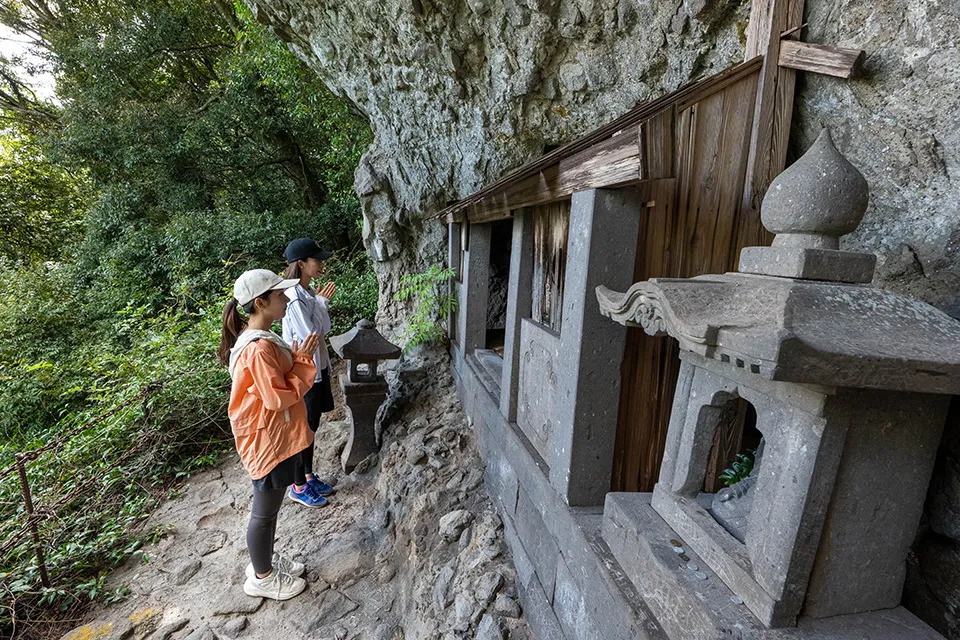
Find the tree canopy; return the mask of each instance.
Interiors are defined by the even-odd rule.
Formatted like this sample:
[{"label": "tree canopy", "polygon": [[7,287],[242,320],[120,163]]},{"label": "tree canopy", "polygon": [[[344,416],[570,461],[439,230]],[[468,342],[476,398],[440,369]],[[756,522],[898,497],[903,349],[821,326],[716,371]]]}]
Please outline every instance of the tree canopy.
[{"label": "tree canopy", "polygon": [[[304,231],[337,248],[352,248],[358,241],[358,213],[352,201],[352,171],[370,141],[369,127],[353,105],[334,95],[239,3],[147,0],[132,2],[116,0],[29,1],[0,4],[0,21],[37,44],[56,80],[56,103],[39,101],[13,71],[9,59],[0,63],[0,117],[9,123],[3,159],[19,167],[0,191],[0,252],[25,258],[60,258],[65,239],[71,238],[82,281],[92,286],[119,287],[155,305],[183,287],[179,278],[190,277],[244,256],[277,260],[288,237],[264,238],[269,231],[279,231],[277,220],[310,219]],[[84,232],[78,234],[77,219],[83,220]]]}]

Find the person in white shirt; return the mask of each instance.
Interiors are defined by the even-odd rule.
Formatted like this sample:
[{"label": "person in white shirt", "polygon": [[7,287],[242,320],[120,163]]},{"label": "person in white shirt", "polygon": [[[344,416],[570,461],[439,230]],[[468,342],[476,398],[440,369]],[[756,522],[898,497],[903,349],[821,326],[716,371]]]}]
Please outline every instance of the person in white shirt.
[{"label": "person in white shirt", "polygon": [[[332,373],[326,340],[331,327],[328,306],[337,286],[332,282],[328,282],[319,293],[311,286],[311,280],[321,278],[324,271],[324,261],[334,255],[309,238],[301,238],[291,242],[283,252],[288,263],[284,278],[299,279],[299,284],[285,291],[288,298],[287,310],[282,323],[282,336],[289,344],[296,340],[302,342],[305,336],[315,333],[320,337],[320,343],[314,354],[317,376],[313,386],[304,397],[307,411],[307,421],[312,432],[316,433],[323,413],[332,411],[334,407],[330,378]],[[289,498],[309,507],[326,505],[325,497],[333,493],[332,487],[315,476],[313,472],[314,443],[299,453],[300,467]]]}]

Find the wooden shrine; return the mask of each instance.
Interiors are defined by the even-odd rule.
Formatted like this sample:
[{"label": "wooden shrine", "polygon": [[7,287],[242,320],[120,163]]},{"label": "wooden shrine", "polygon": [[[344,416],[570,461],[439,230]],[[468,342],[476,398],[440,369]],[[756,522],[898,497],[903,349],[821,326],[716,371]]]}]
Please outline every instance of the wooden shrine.
[{"label": "wooden shrine", "polygon": [[[536,220],[547,206],[567,215],[572,194],[592,189],[637,188],[642,199],[633,281],[662,277],[680,278],[735,270],[742,247],[769,244],[771,238],[759,221],[759,202],[771,182],[785,167],[797,69],[847,78],[855,74],[864,52],[801,41],[803,0],[754,0],[751,12],[744,63],[638,106],[612,122],[543,156],[438,213],[435,217],[457,226],[459,239],[467,227],[509,219],[519,211],[529,211]],[[620,396],[610,484],[613,491],[652,491],[660,466],[680,362],[676,342],[646,335],[633,327],[628,332],[621,363]],[[754,418],[744,406],[735,409],[714,443],[706,489],[713,492],[718,475],[744,446],[744,433]],[[542,322],[559,332],[556,322],[564,290],[562,273],[542,273],[534,266],[534,309],[549,310]],[[533,252],[553,254],[537,259],[534,264],[565,265],[565,248],[552,239],[550,247],[542,246],[550,234],[541,232],[534,241]]]}]

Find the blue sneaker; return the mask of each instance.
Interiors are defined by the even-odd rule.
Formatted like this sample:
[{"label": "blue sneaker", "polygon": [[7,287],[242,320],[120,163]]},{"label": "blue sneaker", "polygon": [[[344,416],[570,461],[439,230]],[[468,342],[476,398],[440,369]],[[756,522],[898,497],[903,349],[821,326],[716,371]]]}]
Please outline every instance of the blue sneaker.
[{"label": "blue sneaker", "polygon": [[327,505],[327,501],[323,496],[317,495],[308,483],[302,493],[297,493],[292,485],[288,491],[288,498],[304,506],[311,508],[319,508]]},{"label": "blue sneaker", "polygon": [[314,476],[308,480],[308,486],[312,487],[315,494],[324,497],[332,495],[335,491],[332,486],[320,480],[315,476]]}]

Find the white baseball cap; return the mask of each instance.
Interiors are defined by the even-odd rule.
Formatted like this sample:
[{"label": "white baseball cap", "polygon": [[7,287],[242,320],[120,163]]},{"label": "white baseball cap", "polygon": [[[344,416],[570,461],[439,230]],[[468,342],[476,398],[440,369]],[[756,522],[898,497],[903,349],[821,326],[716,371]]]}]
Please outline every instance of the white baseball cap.
[{"label": "white baseball cap", "polygon": [[259,296],[271,290],[281,290],[291,288],[299,283],[299,279],[284,279],[272,271],[265,269],[255,269],[244,272],[236,281],[234,287],[234,297],[240,306],[244,306]]}]

